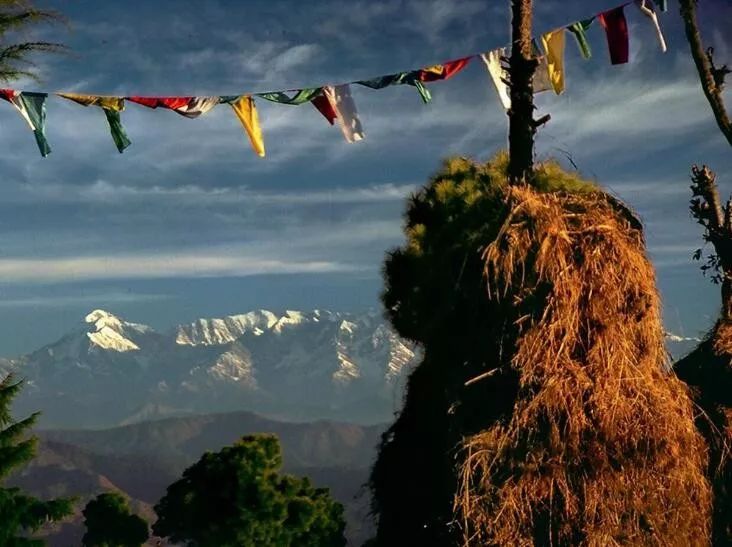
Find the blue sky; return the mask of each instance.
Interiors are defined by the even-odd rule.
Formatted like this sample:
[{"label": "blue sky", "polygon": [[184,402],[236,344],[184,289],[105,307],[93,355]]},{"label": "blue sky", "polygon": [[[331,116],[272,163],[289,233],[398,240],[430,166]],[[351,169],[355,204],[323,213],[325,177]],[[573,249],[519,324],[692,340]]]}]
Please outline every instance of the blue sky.
[{"label": "blue sky", "polygon": [[[433,103],[424,106],[412,87],[375,90],[353,88],[367,139],[351,146],[312,108],[258,102],[268,155],[263,161],[254,154],[230,108],[222,106],[195,120],[130,104],[122,118],[133,145],[121,156],[114,147],[101,111],[50,98],[46,131],[54,153],[40,159],[31,134],[10,105],[0,105],[0,171],[3,175],[0,205],[0,348],[0,356],[31,350],[60,336],[92,309],[100,306],[133,320],[164,328],[176,322],[246,311],[253,308],[328,308],[354,310],[377,307],[383,252],[399,243],[403,199],[435,170],[443,157],[456,154],[485,159],[506,145],[506,118],[482,65],[476,61],[454,79],[432,85]],[[70,56],[38,58],[42,83],[20,82],[16,88],[115,94],[178,95],[232,94],[342,82],[426,65],[503,45],[509,40],[508,2],[473,0],[324,0],[308,3],[281,0],[114,2],[44,2],[67,15],[71,28],[45,29],[35,36],[63,40],[73,48]],[[541,112],[552,113],[552,122],[538,134],[538,157],[571,158],[581,171],[628,202],[642,216],[663,297],[668,329],[694,336],[709,326],[718,306],[718,289],[705,280],[689,257],[700,244],[700,231],[688,215],[688,170],[692,162],[705,162],[717,169],[723,194],[731,192],[732,155],[714,122],[700,90],[673,0],[670,12],[661,16],[670,52],[661,54],[652,28],[633,6],[626,8],[631,28],[631,64],[612,68],[600,26],[589,30],[594,57],[585,63],[568,35],[566,93],[559,97],[546,93],[537,98]],[[722,59],[732,62],[732,5],[726,0],[710,0],[700,5],[704,35]],[[534,24],[538,33],[612,6],[613,1],[538,1]]]}]

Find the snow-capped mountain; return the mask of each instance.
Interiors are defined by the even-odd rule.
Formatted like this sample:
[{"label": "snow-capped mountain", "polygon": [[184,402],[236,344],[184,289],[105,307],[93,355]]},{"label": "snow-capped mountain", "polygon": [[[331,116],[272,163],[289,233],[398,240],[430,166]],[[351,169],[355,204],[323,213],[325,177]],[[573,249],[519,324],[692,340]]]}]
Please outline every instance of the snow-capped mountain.
[{"label": "snow-capped mountain", "polygon": [[15,407],[18,414],[42,410],[41,424],[46,427],[101,427],[170,415],[238,410],[251,410],[286,419],[336,418],[349,421],[374,422],[390,419],[401,401],[404,379],[416,362],[415,348],[401,340],[377,314],[351,314],[317,310],[311,312],[287,311],[280,315],[263,309],[221,318],[199,319],[192,323],[177,326],[168,332],[159,332],[146,325],[129,322],[103,310],[94,310],[76,327],[60,340],[18,359],[0,360],[0,373],[11,371],[28,382]]},{"label": "snow-capped mountain", "polygon": [[667,331],[666,336],[666,346],[673,359],[680,359],[696,348],[702,341],[702,339],[698,337],[691,337],[681,336]]}]

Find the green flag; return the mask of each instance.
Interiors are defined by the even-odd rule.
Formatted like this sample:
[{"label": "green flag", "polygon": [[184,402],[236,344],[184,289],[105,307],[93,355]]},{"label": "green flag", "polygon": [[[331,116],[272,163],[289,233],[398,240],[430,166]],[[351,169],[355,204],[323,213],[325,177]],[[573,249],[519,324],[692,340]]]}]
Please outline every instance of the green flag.
[{"label": "green flag", "polygon": [[109,125],[111,134],[115,144],[119,152],[122,153],[125,149],[131,145],[131,142],[127,135],[121,122],[121,116],[119,111],[106,108],[102,108],[105,114]]},{"label": "green flag", "polygon": [[17,100],[20,104],[19,108],[31,125],[40,152],[43,157],[49,156],[51,149],[45,135],[45,128],[46,114],[45,101],[47,97],[47,93],[22,92],[17,96]]},{"label": "green flag", "polygon": [[396,85],[402,85],[407,84],[415,87],[419,93],[424,103],[429,103],[431,100],[431,94],[424,84],[418,79],[416,70],[411,72],[405,72],[382,76],[367,80],[359,81],[355,83],[374,89],[382,89],[389,86]]},{"label": "green flag", "polygon": [[575,38],[583,58],[587,59],[591,58],[591,50],[587,39],[586,30],[590,27],[594,20],[594,17],[576,22],[568,26],[567,29],[573,34]]},{"label": "green flag", "polygon": [[[297,90],[293,96],[288,96],[287,93],[280,91],[256,94],[258,96],[270,101],[282,104],[295,105],[299,105],[310,101],[318,96],[322,93],[322,88],[313,88]],[[225,97],[221,100],[223,100],[228,97]]]}]

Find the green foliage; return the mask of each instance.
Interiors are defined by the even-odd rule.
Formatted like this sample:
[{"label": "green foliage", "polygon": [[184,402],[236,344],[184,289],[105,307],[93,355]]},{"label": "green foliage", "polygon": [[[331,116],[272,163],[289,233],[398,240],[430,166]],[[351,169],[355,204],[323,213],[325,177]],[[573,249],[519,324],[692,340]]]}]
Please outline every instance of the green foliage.
[{"label": "green foliage", "polygon": [[[383,436],[378,457],[371,474],[372,510],[379,522],[375,545],[398,545],[443,546],[461,543],[455,535],[453,512],[456,478],[454,449],[463,437],[511,413],[519,379],[508,367],[500,367],[500,359],[513,349],[496,341],[508,339],[505,333],[518,315],[513,303],[487,299],[481,252],[496,237],[508,211],[506,202],[508,154],[500,153],[484,164],[460,157],[447,159],[426,186],[410,198],[405,215],[405,244],[389,253],[384,266],[385,289],[381,298],[390,321],[400,335],[420,344],[424,353],[423,361],[409,378],[404,406],[398,418]],[[532,186],[544,192],[588,193],[598,191],[597,186],[565,171],[555,161],[536,165]],[[465,382],[492,368],[498,371],[489,379],[466,388]]]},{"label": "green foliage", "polygon": [[2,488],[1,483],[11,472],[21,467],[34,457],[36,446],[36,438],[26,438],[27,430],[32,427],[39,414],[35,414],[23,420],[16,422],[11,418],[10,409],[12,401],[21,389],[21,382],[13,382],[11,375],[0,381],[0,546],[43,545],[41,541],[26,538],[27,534],[37,530],[48,521],[58,521],[69,515],[72,511],[71,501],[62,499],[46,501],[37,500],[23,493],[17,488]]},{"label": "green foliage", "polygon": [[[507,177],[508,155],[503,151],[488,162],[481,164],[462,157],[445,159],[441,169],[424,188],[411,197],[407,206],[405,228],[406,244],[390,253],[384,266],[385,289],[382,299],[393,325],[402,336],[421,343],[435,338],[436,330],[442,331],[448,317],[458,312],[463,316],[466,302],[472,308],[479,290],[482,297],[484,287],[480,280],[482,268],[478,261],[481,247],[495,238],[505,211],[504,202]],[[576,174],[565,172],[557,162],[550,161],[536,165],[532,185],[541,191],[578,193],[593,192],[598,189],[594,184],[584,181]]]},{"label": "green foliage", "polygon": [[126,499],[118,493],[104,493],[89,502],[83,512],[86,530],[83,540],[84,547],[139,547],[149,539],[149,531],[147,522],[139,516],[132,514]]},{"label": "green foliage", "polygon": [[158,518],[153,527],[154,534],[195,547],[340,547],[345,545],[343,507],[331,499],[327,489],[315,489],[307,479],[279,475],[282,459],[278,438],[273,435],[246,436],[235,444],[215,453],[206,453],[196,464],[185,470],[181,479],[168,487],[166,494],[155,508]]},{"label": "green foliage", "polygon": [[56,23],[64,20],[57,12],[37,9],[29,2],[22,0],[0,0],[0,81],[9,82],[24,77],[37,78],[31,56],[36,53],[59,53],[67,49],[61,44],[52,42],[35,40],[31,41],[8,39],[9,35],[14,38],[16,34],[26,31],[38,25],[46,23]]}]

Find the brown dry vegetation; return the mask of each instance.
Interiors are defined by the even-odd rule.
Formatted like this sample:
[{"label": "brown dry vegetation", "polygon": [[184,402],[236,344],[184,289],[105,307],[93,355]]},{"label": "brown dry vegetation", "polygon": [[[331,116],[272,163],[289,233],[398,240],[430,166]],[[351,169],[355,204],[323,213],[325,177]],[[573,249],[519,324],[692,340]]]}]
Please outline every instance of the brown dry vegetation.
[{"label": "brown dry vegetation", "polygon": [[466,438],[462,480],[456,506],[460,514],[467,545],[703,545],[708,543],[710,492],[703,474],[706,458],[704,443],[694,428],[692,407],[685,388],[668,370],[654,272],[645,254],[642,233],[601,194],[580,196],[541,194],[524,187],[509,190],[510,211],[497,237],[483,253],[489,298],[520,302],[545,289],[544,306],[519,319],[519,336],[509,365],[519,373],[519,392],[511,418]]},{"label": "brown dry vegetation", "polygon": [[537,164],[533,188],[507,186],[504,155],[485,164],[453,159],[410,202],[406,217],[407,244],[390,255],[386,262],[384,304],[397,331],[423,346],[424,360],[410,378],[403,410],[384,437],[371,478],[374,514],[379,518],[376,545],[709,545],[710,488],[704,473],[707,463],[706,447],[694,424],[694,413],[687,389],[670,371],[665,349],[654,272],[646,256],[641,225],[623,204],[553,163]]}]

